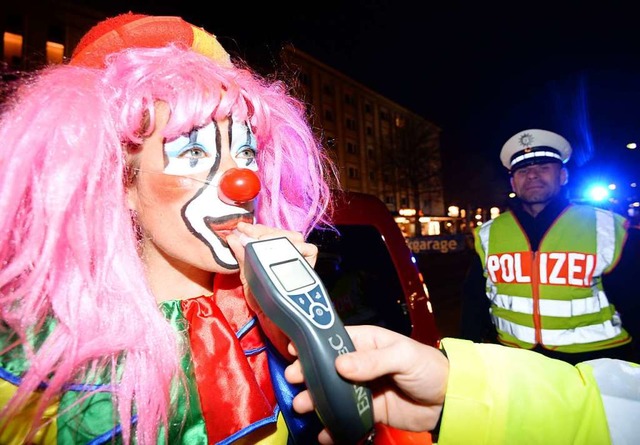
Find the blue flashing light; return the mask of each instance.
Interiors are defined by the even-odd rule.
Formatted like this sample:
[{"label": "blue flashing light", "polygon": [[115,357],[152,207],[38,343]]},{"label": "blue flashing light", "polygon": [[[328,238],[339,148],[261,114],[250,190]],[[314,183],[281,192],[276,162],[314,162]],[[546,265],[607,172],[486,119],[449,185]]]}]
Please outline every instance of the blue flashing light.
[{"label": "blue flashing light", "polygon": [[586,199],[597,202],[601,202],[609,198],[609,194],[610,190],[605,186],[598,184],[591,186],[587,188],[586,195]]}]

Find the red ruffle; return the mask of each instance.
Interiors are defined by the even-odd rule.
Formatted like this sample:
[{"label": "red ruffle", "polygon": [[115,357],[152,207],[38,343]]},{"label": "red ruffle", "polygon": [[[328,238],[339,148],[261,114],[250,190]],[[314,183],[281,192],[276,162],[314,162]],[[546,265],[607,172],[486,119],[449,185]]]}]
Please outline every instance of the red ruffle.
[{"label": "red ruffle", "polygon": [[203,415],[210,443],[216,443],[253,423],[273,414],[276,401],[269,374],[266,351],[249,356],[245,356],[245,352],[266,347],[257,322],[239,339],[235,335],[251,321],[254,315],[247,306],[238,275],[216,275],[213,296],[184,300],[182,304],[183,314],[189,325],[189,333],[197,383]]}]

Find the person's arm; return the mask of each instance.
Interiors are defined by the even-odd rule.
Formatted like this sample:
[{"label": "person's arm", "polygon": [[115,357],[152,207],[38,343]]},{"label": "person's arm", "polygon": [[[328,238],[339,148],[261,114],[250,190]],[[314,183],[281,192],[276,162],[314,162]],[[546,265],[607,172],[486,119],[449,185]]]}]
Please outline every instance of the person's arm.
[{"label": "person's arm", "polygon": [[640,357],[640,287],[638,287],[638,265],[640,257],[640,228],[630,228],[618,263],[610,272],[603,275],[603,286],[609,300],[620,314],[623,326],[634,339],[637,356]]},{"label": "person's arm", "polygon": [[[448,338],[441,342],[449,360],[449,370],[447,392],[439,434],[439,445],[463,443],[487,444],[536,443],[552,444],[583,443],[611,444],[605,411],[592,366],[581,364],[576,367],[560,360],[554,360],[527,350],[488,344],[475,344],[468,341]],[[635,376],[635,385],[640,385],[640,373]],[[636,400],[635,411],[628,411],[637,413],[640,401]],[[636,435],[640,432],[636,424]]]},{"label": "person's arm", "polygon": [[462,291],[460,323],[459,329],[461,338],[477,342],[496,342],[496,331],[490,316],[490,302],[485,293],[486,279],[483,274],[483,268],[479,257],[476,253],[472,259],[464,281]]},{"label": "person's arm", "polygon": [[[404,430],[422,432],[434,430],[442,413],[438,444],[443,445],[464,443],[485,444],[538,443],[550,444],[631,443],[640,436],[640,423],[636,420],[640,408],[640,366],[618,360],[602,359],[573,366],[563,361],[552,359],[531,351],[489,344],[476,344],[469,341],[451,338],[443,339],[441,344],[446,356],[441,351],[389,330],[374,326],[348,326],[356,351],[339,356],[336,360],[336,369],[342,376],[355,382],[371,382],[373,393],[374,420]],[[301,413],[313,410],[313,403],[307,390],[294,397],[293,408]],[[285,376],[290,383],[303,383],[300,362],[296,361],[286,369]],[[328,433],[324,430],[319,437],[320,444],[333,444]],[[295,352],[290,344],[290,352]]]}]

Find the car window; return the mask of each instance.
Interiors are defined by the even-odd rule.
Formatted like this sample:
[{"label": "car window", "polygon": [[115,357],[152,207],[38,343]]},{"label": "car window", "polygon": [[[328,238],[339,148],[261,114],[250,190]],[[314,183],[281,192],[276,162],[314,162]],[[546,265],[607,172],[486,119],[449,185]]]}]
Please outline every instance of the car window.
[{"label": "car window", "polygon": [[317,230],[310,235],[309,242],[316,244],[320,250],[315,268],[322,280],[344,325],[363,324],[376,324],[406,335],[411,334],[411,324],[402,287],[389,252],[380,234],[374,226],[364,225],[336,225],[338,233],[326,230],[321,231]]}]

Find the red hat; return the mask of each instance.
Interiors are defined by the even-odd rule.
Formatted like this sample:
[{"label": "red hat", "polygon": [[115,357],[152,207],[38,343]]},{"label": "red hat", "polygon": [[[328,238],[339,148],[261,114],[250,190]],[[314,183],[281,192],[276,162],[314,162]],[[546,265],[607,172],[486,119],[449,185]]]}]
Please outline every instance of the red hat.
[{"label": "red hat", "polygon": [[84,35],[73,52],[69,64],[99,68],[104,66],[106,56],[127,48],[140,47],[160,47],[173,43],[182,43],[196,51],[223,65],[231,66],[229,55],[217,40],[215,36],[202,29],[190,24],[179,17],[165,16],[151,16],[129,12],[110,18],[98,23]]}]

